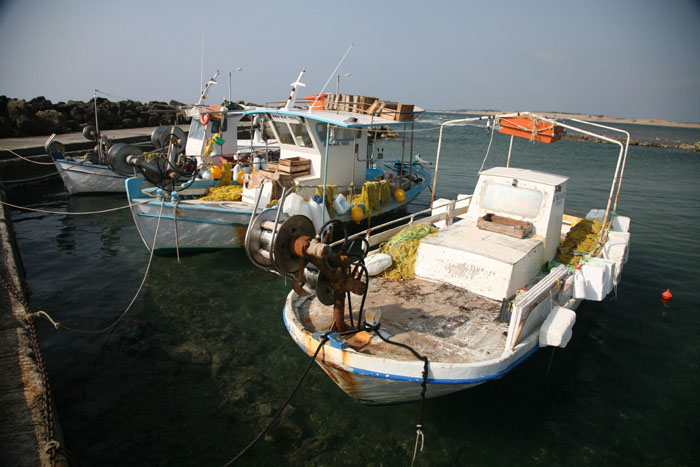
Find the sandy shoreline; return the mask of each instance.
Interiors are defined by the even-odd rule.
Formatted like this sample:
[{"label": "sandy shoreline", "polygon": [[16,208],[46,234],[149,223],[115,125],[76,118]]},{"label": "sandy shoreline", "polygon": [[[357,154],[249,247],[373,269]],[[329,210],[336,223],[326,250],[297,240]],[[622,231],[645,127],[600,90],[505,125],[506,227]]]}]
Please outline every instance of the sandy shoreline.
[{"label": "sandy shoreline", "polygon": [[[700,123],[689,123],[673,122],[662,119],[654,118],[649,119],[637,118],[621,118],[597,115],[565,113],[539,112],[532,112],[545,116],[561,119],[567,119],[574,118],[594,122],[633,124],[660,126],[680,127],[689,128],[695,128],[700,129]],[[509,113],[512,111],[494,111],[472,110],[461,111],[441,110],[428,110],[431,112],[445,112],[459,114],[466,114],[489,115],[504,113]]]}]

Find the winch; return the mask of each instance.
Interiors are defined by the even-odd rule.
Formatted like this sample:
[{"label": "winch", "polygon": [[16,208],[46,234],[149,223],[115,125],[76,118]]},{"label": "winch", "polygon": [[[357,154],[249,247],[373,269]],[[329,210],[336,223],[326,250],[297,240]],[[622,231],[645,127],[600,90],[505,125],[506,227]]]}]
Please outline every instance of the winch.
[{"label": "winch", "polygon": [[[333,321],[331,330],[341,332],[349,329],[344,320],[346,298],[351,293],[364,297],[367,290],[368,274],[364,264],[364,258],[367,252],[364,243],[359,253],[352,253],[354,242],[348,240],[347,230],[344,224],[337,220],[329,220],[316,232],[310,219],[302,215],[287,216],[278,209],[273,208],[262,211],[259,215],[251,218],[245,241],[246,252],[251,261],[260,268],[292,280],[295,292],[302,296],[316,295],[319,301],[326,305],[333,305]],[[343,240],[338,249],[331,248],[330,243],[334,230],[342,229]],[[350,320],[353,314],[350,309]],[[362,309],[360,309],[359,325]]]}]

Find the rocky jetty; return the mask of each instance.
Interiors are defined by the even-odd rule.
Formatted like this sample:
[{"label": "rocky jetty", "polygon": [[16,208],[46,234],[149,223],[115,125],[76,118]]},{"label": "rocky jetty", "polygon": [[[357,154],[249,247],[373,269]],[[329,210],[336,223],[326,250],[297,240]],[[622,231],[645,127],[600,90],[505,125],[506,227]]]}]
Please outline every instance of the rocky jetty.
[{"label": "rocky jetty", "polygon": [[[49,135],[81,131],[85,126],[95,124],[95,102],[91,100],[86,102],[71,100],[54,104],[42,96],[29,100],[10,98],[3,95],[0,99],[0,138]],[[174,123],[177,108],[181,103],[172,100],[168,103],[156,101],[145,103],[129,100],[114,102],[100,97],[96,98],[99,126],[100,130],[148,127]]]}]

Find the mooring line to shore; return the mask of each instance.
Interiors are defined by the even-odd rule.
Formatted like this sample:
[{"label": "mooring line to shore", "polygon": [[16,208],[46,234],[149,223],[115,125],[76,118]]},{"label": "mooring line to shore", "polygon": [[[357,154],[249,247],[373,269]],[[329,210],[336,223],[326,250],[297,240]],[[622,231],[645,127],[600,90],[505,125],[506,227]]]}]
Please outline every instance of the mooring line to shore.
[{"label": "mooring line to shore", "polygon": [[0,182],[5,183],[19,183],[31,181],[39,180],[52,177],[55,177],[59,175],[57,171],[56,173],[52,173],[36,177],[29,178],[25,179],[5,180],[0,180]]},{"label": "mooring line to shore", "polygon": [[87,334],[99,334],[114,328],[123,318],[132,307],[144,286],[150,270],[154,254],[156,241],[163,209],[164,205],[164,201],[163,199],[161,206],[152,244],[149,257],[143,278],[136,292],[127,307],[113,323],[106,327],[98,330],[84,330],[65,326],[53,319],[46,311],[41,310],[32,314],[37,317],[42,317],[49,321],[53,325],[55,329],[62,329],[76,333]]},{"label": "mooring line to shore", "polygon": [[13,150],[11,149],[4,149],[4,150],[9,152],[17,157],[26,161],[32,163],[40,165],[54,165],[53,161],[49,162],[45,162],[35,161],[31,159],[25,157],[19,154]]},{"label": "mooring line to shore", "polygon": [[[69,212],[51,211],[21,206],[10,203],[0,200],[0,204],[6,205],[17,209],[47,214],[66,215],[88,215],[99,214],[116,211],[128,208],[132,205],[127,205],[115,208],[97,211],[83,212]],[[145,204],[151,201],[150,199],[132,204],[135,205]]]}]

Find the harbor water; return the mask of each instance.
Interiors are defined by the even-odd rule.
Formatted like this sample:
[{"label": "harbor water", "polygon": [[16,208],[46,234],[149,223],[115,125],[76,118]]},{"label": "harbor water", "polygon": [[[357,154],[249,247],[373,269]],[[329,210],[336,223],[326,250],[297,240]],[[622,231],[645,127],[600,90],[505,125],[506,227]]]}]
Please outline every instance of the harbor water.
[{"label": "harbor water", "polygon": [[[68,215],[126,206],[125,196],[69,196],[58,181],[9,194],[9,202],[42,210],[66,212],[62,215],[12,210],[12,216],[28,285],[32,311],[44,310],[65,327],[95,332],[79,333],[55,329],[46,321],[38,322],[39,337],[66,446],[84,466],[215,466],[225,464],[257,435],[281,406],[303,374],[310,360],[289,337],[282,320],[282,308],[291,283],[253,267],[242,250],[202,253],[153,257],[144,287],[118,325],[99,333],[121,316],[140,286],[150,258],[137,233],[128,209],[92,215]],[[700,429],[700,244],[697,239],[700,222],[700,155],[690,151],[631,146],[617,213],[632,218],[630,256],[617,291],[603,302],[585,302],[578,310],[572,341],[565,349],[543,348],[505,377],[447,397],[426,400],[423,416],[425,443],[414,464],[428,466],[477,465],[698,465]],[[239,465],[317,465],[380,466],[411,465],[420,403],[369,407],[352,401],[314,364],[278,424],[240,460]],[[576,211],[605,207],[617,158],[615,145],[577,141],[546,145],[520,140],[515,141],[510,166],[538,169],[569,176],[566,208]],[[490,133],[484,127],[454,127],[445,130],[436,198],[452,198],[472,191],[489,145]],[[435,161],[439,122],[451,116],[427,113],[416,126],[412,151],[428,161]],[[509,139],[495,137],[484,166],[505,165]],[[395,140],[384,143],[384,162],[410,154],[411,144]],[[674,138],[690,141],[700,141],[698,130],[674,129]],[[427,208],[431,193],[427,190],[409,210]],[[663,303],[660,294],[670,288],[673,300]]]}]

